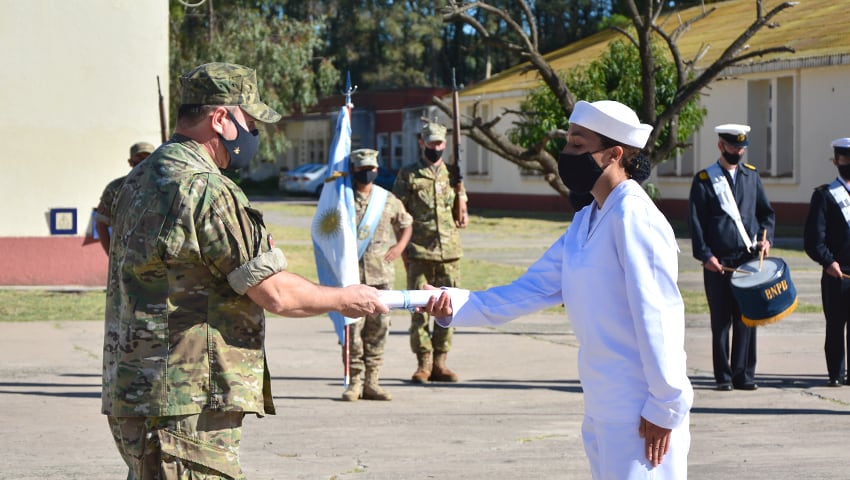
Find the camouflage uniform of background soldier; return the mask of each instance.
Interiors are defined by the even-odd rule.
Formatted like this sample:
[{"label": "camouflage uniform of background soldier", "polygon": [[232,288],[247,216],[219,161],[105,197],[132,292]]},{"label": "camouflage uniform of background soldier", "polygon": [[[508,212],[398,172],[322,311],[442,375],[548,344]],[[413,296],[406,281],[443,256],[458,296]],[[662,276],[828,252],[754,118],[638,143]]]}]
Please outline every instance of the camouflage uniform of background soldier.
[{"label": "camouflage uniform of background soldier", "polygon": [[[410,239],[413,220],[399,200],[391,192],[386,192],[386,199],[374,232],[359,262],[360,282],[383,290],[393,288],[395,277],[394,260],[400,256]],[[367,315],[351,326],[350,359],[349,367],[351,379],[348,389],[342,395],[343,400],[353,401],[359,398],[370,400],[391,400],[391,395],[379,386],[379,370],[383,363],[383,355],[390,324],[389,312],[377,315]],[[356,220],[358,227],[358,243],[368,240],[372,225],[362,221],[371,200],[377,197],[374,192],[382,187],[374,184],[378,169],[378,151],[370,149],[360,149],[351,152]],[[360,375],[365,370],[365,382],[361,383]],[[371,208],[378,208],[377,204]]]},{"label": "camouflage uniform of background soldier", "polygon": [[[110,241],[110,232],[109,228],[111,224],[112,208],[115,199],[126,178],[126,175],[109,182],[105,188],[101,196],[99,204],[96,209],[95,224],[95,229],[102,247],[107,254],[109,253]],[[127,161],[131,169],[140,163],[152,153],[156,149],[152,144],[145,142],[139,142],[134,144],[130,148],[130,157]]]},{"label": "camouflage uniform of background soldier", "polygon": [[[430,122],[423,127],[419,137],[421,156],[419,162],[402,168],[398,173],[392,192],[399,198],[413,218],[413,235],[405,253],[405,264],[407,271],[407,288],[412,289],[422,289],[424,285],[458,287],[460,279],[460,260],[463,254],[458,226],[453,217],[452,210],[456,193],[450,184],[449,171],[442,159],[445,148],[446,128],[438,123]],[[459,377],[446,366],[447,355],[452,346],[453,328],[444,328],[435,323],[431,332],[427,313],[413,313],[411,318],[410,341],[412,352],[417,356],[418,366],[412,377],[413,383],[426,383],[430,381],[456,382]],[[466,198],[466,193],[462,189],[459,194]],[[430,360],[433,350],[433,366]]]},{"label": "camouflage uniform of background soldier", "polygon": [[276,122],[281,116],[259,100],[255,71],[238,65],[215,63],[203,65],[182,76],[182,101],[174,136],[128,175],[115,203],[108,283],[103,361],[102,413],[106,414],[117,446],[129,468],[129,479],[244,478],[238,456],[244,414],[275,414],[264,347],[265,327],[264,308],[279,314],[307,316],[336,310],[353,317],[382,311],[381,307],[347,307],[362,301],[379,303],[376,290],[361,285],[343,288],[322,287],[283,270],[287,264],[282,251],[274,247],[259,211],[253,208],[240,188],[220,172],[219,168],[241,168],[253,158],[259,138],[253,121]]}]

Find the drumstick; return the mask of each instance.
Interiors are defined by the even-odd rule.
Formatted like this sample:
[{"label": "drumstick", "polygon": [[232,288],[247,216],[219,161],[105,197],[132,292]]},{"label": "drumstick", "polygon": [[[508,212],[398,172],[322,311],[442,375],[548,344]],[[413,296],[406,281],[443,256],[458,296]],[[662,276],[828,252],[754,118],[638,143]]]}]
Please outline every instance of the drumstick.
[{"label": "drumstick", "polygon": [[733,273],[736,272],[743,274],[750,275],[753,273],[748,271],[730,267],[725,266],[721,266],[724,271]]},{"label": "drumstick", "polygon": [[846,279],[850,279],[850,275],[842,273],[842,278]]},{"label": "drumstick", "polygon": [[767,230],[765,229],[763,233],[762,246],[759,257],[759,266],[758,270],[761,271],[763,262],[764,254],[765,250],[764,247],[766,240]]}]

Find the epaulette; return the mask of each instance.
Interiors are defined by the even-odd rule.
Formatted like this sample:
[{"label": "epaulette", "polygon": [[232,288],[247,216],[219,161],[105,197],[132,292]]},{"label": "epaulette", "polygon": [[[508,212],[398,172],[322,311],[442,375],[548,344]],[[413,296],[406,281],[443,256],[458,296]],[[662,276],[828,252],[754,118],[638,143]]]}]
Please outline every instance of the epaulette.
[{"label": "epaulette", "polygon": [[754,165],[747,163],[743,163],[743,166],[751,170],[756,171],[757,169]]},{"label": "epaulette", "polygon": [[699,180],[707,180],[709,179],[709,175],[706,170],[703,170],[698,173]]}]

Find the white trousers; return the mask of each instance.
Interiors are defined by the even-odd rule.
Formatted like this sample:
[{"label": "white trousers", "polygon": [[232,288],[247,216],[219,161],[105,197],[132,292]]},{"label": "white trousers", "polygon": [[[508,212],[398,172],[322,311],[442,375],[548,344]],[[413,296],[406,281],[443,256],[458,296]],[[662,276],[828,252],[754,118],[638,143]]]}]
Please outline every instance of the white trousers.
[{"label": "white trousers", "polygon": [[600,422],[585,415],[582,426],[582,434],[585,450],[589,460],[593,480],[683,480],[687,478],[687,455],[690,447],[689,416],[685,419],[680,427],[672,431],[669,453],[664,456],[661,465],[653,468],[645,456],[645,440],[639,436],[639,417],[635,423],[616,423]]}]

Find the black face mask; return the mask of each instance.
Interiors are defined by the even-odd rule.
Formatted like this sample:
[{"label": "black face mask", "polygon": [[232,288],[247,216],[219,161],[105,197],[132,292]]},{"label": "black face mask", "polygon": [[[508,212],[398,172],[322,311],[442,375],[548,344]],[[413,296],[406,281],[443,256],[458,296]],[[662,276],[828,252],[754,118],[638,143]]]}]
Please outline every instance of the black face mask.
[{"label": "black face mask", "polygon": [[228,116],[236,126],[237,130],[237,137],[232,140],[227,140],[219,133],[219,137],[230,154],[230,162],[226,169],[232,171],[236,171],[249,165],[250,162],[257,152],[259,144],[258,129],[255,129],[249,132],[238,122],[231,112],[228,112]]},{"label": "black face mask", "polygon": [[579,195],[588,194],[604,171],[596,162],[592,154],[602,150],[596,152],[587,152],[580,154],[574,154],[560,153],[558,159],[558,166],[559,174],[565,186],[571,191]]},{"label": "black face mask", "polygon": [[838,171],[840,176],[844,179],[850,181],[850,164],[845,164],[847,165],[837,165]]},{"label": "black face mask", "polygon": [[369,184],[374,182],[377,177],[378,173],[377,171],[369,170],[364,170],[360,171],[353,172],[353,179],[357,182],[361,184]]},{"label": "black face mask", "polygon": [[734,165],[738,164],[742,157],[742,154],[728,152],[724,150],[721,153],[723,157],[729,164]]},{"label": "black face mask", "polygon": [[424,148],[424,154],[425,158],[431,163],[436,163],[442,157],[443,151],[431,148]]}]

